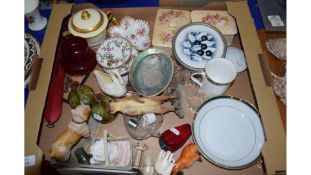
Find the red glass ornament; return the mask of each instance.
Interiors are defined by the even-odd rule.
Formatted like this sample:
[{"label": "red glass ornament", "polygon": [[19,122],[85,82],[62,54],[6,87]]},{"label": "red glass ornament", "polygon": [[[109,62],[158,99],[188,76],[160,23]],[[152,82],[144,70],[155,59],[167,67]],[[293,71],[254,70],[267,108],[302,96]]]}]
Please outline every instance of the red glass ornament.
[{"label": "red glass ornament", "polygon": [[191,125],[189,124],[184,124],[179,126],[178,126],[167,130],[162,133],[159,139],[160,146],[163,150],[167,151],[174,152],[183,146],[191,135],[192,134],[191,129]]}]

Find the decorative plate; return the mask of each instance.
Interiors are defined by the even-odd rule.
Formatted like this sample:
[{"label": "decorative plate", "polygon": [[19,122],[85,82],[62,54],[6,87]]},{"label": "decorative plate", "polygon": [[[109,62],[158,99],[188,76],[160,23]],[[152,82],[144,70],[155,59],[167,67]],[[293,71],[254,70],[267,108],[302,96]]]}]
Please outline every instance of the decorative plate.
[{"label": "decorative plate", "polygon": [[225,58],[232,62],[235,66],[238,73],[244,71],[247,67],[246,61],[243,51],[241,49],[233,47],[228,47],[227,50],[226,56]]},{"label": "decorative plate", "polygon": [[107,31],[108,32],[108,36],[113,37],[122,37],[127,39],[138,51],[142,51],[147,49],[149,48],[151,44],[150,33],[150,27],[148,23],[148,22],[142,20],[136,19],[136,21],[133,17],[126,16],[121,19],[120,24],[120,25],[110,27]]},{"label": "decorative plate", "polygon": [[119,67],[126,63],[130,58],[131,56],[132,49],[130,43],[125,39],[120,37],[116,37],[114,38],[109,38],[104,41],[100,46],[97,51],[96,56],[97,61],[102,67],[110,69]]},{"label": "decorative plate", "polygon": [[266,47],[270,53],[271,52],[276,58],[283,60],[286,60],[286,38],[278,38],[274,39],[268,39],[265,43]]},{"label": "decorative plate", "polygon": [[34,37],[27,33],[25,33],[24,36],[24,76],[25,86],[30,82],[31,76],[31,68],[37,56],[40,52],[40,46],[39,44]]},{"label": "decorative plate", "polygon": [[174,37],[173,42],[173,52],[178,61],[187,68],[198,71],[204,70],[205,64],[211,59],[217,57],[225,57],[227,45],[224,37],[219,30],[211,25],[203,23],[192,23],[184,26],[178,30]]},{"label": "decorative plate", "polygon": [[220,97],[215,97],[203,103],[196,114],[193,123],[193,134],[194,140],[200,151],[205,158],[218,166],[230,169],[241,169],[253,165],[260,156],[263,145],[265,141],[265,134],[261,123],[259,111],[249,103],[239,98],[226,96],[218,96]]},{"label": "decorative plate", "polygon": [[151,48],[139,54],[138,56],[132,64],[129,74],[129,79],[133,88],[139,95],[146,96],[153,96],[157,95],[163,91],[167,88],[171,80],[173,75],[174,67],[173,63],[169,55],[165,52],[159,49]]},{"label": "decorative plate", "polygon": [[287,100],[286,90],[287,86],[286,81],[287,77],[286,79],[286,74],[285,72],[285,76],[281,77],[278,76],[271,72],[272,79],[273,85],[273,89],[275,93],[280,99],[285,106],[286,104],[286,98]]},{"label": "decorative plate", "polygon": [[138,55],[138,51],[134,48],[132,48],[132,51],[130,59],[126,63],[121,66],[117,68],[111,69],[104,68],[104,70],[107,74],[108,73],[112,71],[116,70],[121,74],[119,75],[124,75],[128,73],[133,62],[136,58]]}]

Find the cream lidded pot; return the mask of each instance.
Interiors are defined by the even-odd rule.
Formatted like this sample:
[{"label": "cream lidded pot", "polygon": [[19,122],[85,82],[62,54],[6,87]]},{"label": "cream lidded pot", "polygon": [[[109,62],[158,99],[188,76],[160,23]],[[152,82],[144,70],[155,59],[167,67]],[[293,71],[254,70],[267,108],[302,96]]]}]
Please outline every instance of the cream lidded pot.
[{"label": "cream lidded pot", "polygon": [[87,8],[89,9],[84,9],[79,11],[72,16],[69,21],[68,26],[69,31],[72,35],[81,37],[86,39],[90,47],[96,47],[100,45],[106,38],[106,29],[108,25],[108,20],[109,22],[107,15],[102,11],[98,9],[92,8]]}]

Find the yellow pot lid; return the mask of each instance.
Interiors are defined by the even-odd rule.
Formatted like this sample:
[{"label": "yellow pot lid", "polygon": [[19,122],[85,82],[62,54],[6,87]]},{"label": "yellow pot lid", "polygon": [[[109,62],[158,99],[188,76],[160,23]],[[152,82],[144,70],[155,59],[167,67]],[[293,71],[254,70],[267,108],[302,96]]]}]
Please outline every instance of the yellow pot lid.
[{"label": "yellow pot lid", "polygon": [[71,33],[75,36],[79,36],[85,38],[89,38],[95,36],[99,34],[105,30],[108,24],[108,19],[106,14],[100,10],[98,9],[93,8],[89,8],[76,12],[70,20],[68,24],[68,28],[70,32]]}]

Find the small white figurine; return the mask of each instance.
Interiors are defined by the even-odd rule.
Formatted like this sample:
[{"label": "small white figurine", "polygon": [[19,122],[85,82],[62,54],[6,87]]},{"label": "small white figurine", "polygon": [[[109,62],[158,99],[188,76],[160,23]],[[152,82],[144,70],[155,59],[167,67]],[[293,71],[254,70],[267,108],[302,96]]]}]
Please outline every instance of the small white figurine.
[{"label": "small white figurine", "polygon": [[143,170],[143,175],[154,175],[154,166],[152,164],[152,159],[149,155],[145,155],[144,159]]},{"label": "small white figurine", "polygon": [[100,71],[97,70],[93,71],[93,72],[97,80],[98,84],[100,88],[104,93],[113,97],[121,97],[125,95],[127,91],[126,87],[126,83],[121,76],[118,71],[112,71],[108,74],[106,74]]},{"label": "small white figurine", "polygon": [[175,162],[175,160],[173,158],[174,154],[169,151],[166,152],[163,150],[162,149],[158,156],[155,165],[155,170],[158,174],[163,175],[170,175]]}]

